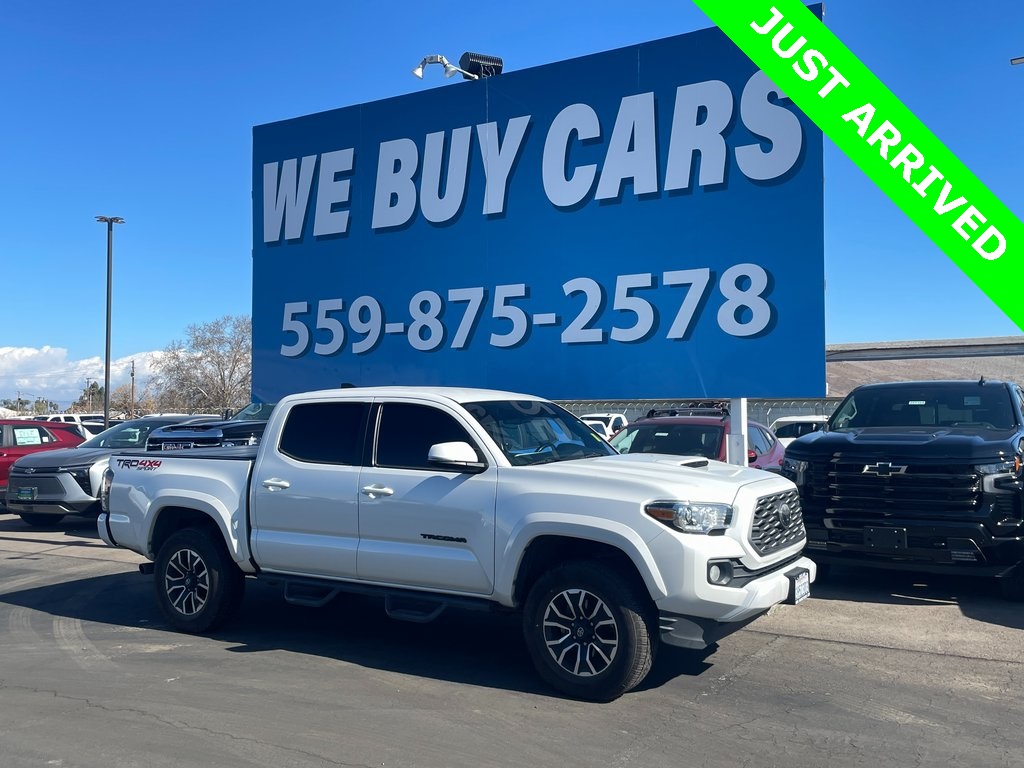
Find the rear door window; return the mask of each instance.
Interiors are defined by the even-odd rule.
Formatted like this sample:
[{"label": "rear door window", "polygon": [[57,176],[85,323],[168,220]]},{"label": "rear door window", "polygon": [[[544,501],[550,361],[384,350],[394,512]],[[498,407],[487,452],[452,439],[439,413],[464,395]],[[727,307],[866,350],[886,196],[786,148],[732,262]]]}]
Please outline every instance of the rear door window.
[{"label": "rear door window", "polygon": [[325,402],[296,405],[289,411],[278,446],[280,452],[298,461],[324,464],[361,465],[366,432],[366,425],[370,407],[368,402]]}]

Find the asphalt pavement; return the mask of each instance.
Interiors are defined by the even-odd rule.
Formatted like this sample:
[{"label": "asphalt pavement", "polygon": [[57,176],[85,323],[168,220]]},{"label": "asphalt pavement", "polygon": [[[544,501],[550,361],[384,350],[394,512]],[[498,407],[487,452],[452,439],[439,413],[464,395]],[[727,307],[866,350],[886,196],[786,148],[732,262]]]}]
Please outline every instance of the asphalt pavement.
[{"label": "asphalt pavement", "polygon": [[0,511],[0,768],[192,768],[343,766],[468,766],[631,766],[814,767],[876,766],[1018,767],[1024,764],[1024,605],[1000,601],[988,581],[838,569],[800,606],[782,606],[703,654],[664,648],[641,688],[607,705],[566,700],[545,687],[531,669],[515,617],[448,612],[426,625],[392,622],[374,600],[344,596],[321,610],[287,605],[274,586],[250,582],[241,611],[228,626],[206,638],[172,632],[159,615],[150,578],[138,573],[139,556],[102,545],[91,522],[67,518],[59,527],[41,532]]}]

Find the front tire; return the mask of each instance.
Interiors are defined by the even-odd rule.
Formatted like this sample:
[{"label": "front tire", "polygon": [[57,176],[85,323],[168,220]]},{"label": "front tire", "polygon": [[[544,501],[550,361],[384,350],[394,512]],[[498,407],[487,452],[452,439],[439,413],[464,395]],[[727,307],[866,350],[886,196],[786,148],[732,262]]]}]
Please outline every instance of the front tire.
[{"label": "front tire", "polygon": [[527,647],[539,675],[551,686],[574,698],[605,702],[613,700],[638,685],[650,671],[658,639],[651,618],[653,607],[645,594],[607,566],[588,561],[568,563],[554,569],[540,578],[530,591],[524,610],[524,634]]},{"label": "front tire", "polygon": [[1003,599],[1015,602],[1024,602],[1024,561],[1016,566],[1014,570],[1010,575],[999,578],[999,589]]},{"label": "front tire", "polygon": [[155,560],[154,581],[158,601],[165,617],[175,629],[189,633],[202,633],[214,628],[222,623],[238,608],[244,593],[244,576],[228,555],[226,548],[221,540],[200,529],[190,528],[173,533],[162,545]]}]

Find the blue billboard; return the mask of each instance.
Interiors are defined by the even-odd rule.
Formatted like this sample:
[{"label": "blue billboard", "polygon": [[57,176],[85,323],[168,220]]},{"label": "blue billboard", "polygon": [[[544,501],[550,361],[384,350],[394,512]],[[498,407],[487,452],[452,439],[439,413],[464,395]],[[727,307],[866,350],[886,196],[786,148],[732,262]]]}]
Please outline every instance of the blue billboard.
[{"label": "blue billboard", "polygon": [[721,32],[710,29],[547,65],[255,127],[253,133],[253,393],[258,400],[273,401],[290,392],[334,387],[343,383],[478,386],[533,393],[555,399],[621,399],[711,397],[816,397],[825,394],[822,134]]}]

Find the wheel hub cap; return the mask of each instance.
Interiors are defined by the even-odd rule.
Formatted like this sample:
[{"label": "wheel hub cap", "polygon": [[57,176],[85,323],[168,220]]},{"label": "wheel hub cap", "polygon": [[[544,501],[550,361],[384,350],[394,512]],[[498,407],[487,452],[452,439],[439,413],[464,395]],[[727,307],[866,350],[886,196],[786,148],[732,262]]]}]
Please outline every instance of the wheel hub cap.
[{"label": "wheel hub cap", "polygon": [[560,592],[549,601],[543,616],[543,632],[545,644],[552,659],[561,669],[575,676],[588,677],[600,674],[612,664],[617,653],[619,642],[618,626],[609,608],[601,598],[583,589],[571,589]]},{"label": "wheel hub cap", "polygon": [[191,616],[200,612],[206,605],[210,591],[210,576],[205,563],[198,553],[189,549],[183,549],[174,553],[168,562],[164,575],[164,587],[166,596],[174,609],[186,616]]}]

